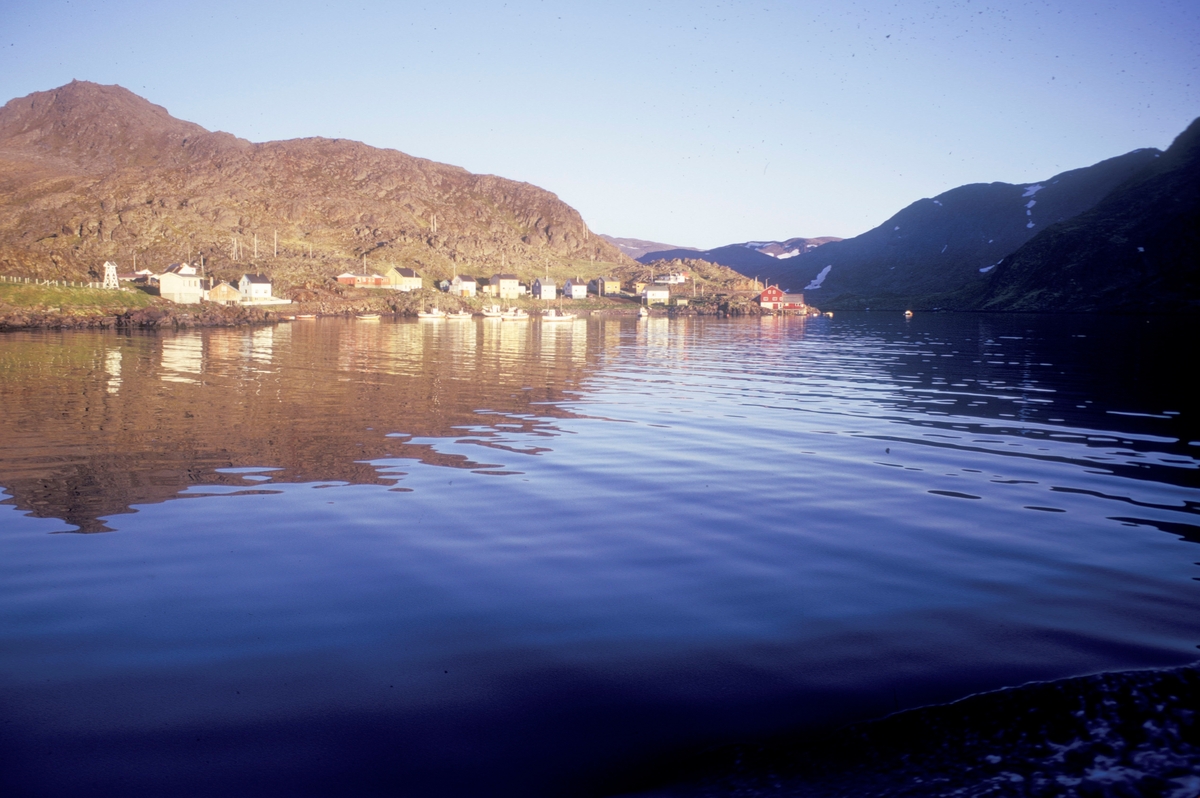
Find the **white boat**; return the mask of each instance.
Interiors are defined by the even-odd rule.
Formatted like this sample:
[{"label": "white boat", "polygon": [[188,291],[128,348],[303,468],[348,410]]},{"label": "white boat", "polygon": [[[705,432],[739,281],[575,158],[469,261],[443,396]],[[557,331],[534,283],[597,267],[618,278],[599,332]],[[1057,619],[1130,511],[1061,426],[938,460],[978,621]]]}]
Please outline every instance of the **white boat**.
[{"label": "white boat", "polygon": [[485,318],[501,318],[503,314],[499,305],[494,304],[492,305],[486,306],[482,309],[482,313]]},{"label": "white boat", "polygon": [[434,320],[438,320],[445,319],[447,316],[446,312],[436,307],[426,311],[420,311],[417,315],[419,319]]},{"label": "white boat", "polygon": [[370,321],[376,321],[380,319],[380,314],[376,313],[360,313],[355,317],[359,320]]},{"label": "white boat", "polygon": [[638,316],[640,318],[647,318],[651,316],[650,312],[647,307],[643,306],[639,307]]},{"label": "white boat", "polygon": [[570,313],[564,313],[555,308],[549,308],[542,317],[542,322],[554,322],[571,321],[576,318],[576,314]]},{"label": "white boat", "polygon": [[446,313],[445,317],[450,320],[468,320],[472,319],[473,315],[470,311],[460,310]]},{"label": "white boat", "polygon": [[510,307],[501,314],[501,319],[504,321],[520,321],[527,320],[529,316],[528,312],[520,308],[514,307]]}]

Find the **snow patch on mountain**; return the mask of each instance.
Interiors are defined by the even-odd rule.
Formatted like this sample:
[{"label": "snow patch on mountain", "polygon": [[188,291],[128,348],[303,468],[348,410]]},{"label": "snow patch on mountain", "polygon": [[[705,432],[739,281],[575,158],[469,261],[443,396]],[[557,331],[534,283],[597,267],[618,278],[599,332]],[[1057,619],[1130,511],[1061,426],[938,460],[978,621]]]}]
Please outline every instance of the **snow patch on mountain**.
[{"label": "snow patch on mountain", "polygon": [[794,250],[776,255],[777,259],[786,259],[797,256],[800,252],[800,249],[792,249]]},{"label": "snow patch on mountain", "polygon": [[1026,187],[1025,193],[1021,196],[1024,198],[1031,197],[1035,195],[1040,190],[1044,189],[1044,186],[1040,184],[1034,184],[1034,185]]},{"label": "snow patch on mountain", "polygon": [[832,263],[823,268],[813,280],[806,286],[804,290],[815,290],[820,288],[823,282],[830,272],[832,268]]}]

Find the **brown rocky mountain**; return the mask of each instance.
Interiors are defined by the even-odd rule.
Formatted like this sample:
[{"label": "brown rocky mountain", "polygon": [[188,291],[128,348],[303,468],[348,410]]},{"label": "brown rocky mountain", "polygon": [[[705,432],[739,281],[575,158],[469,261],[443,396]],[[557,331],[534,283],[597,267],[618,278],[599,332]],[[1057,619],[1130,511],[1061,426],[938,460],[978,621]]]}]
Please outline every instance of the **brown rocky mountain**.
[{"label": "brown rocky mountain", "polygon": [[363,268],[380,273],[392,265],[414,267],[436,280],[457,273],[484,275],[503,270],[531,276],[562,270],[600,274],[631,262],[616,247],[589,231],[578,212],[541,188],[346,140],[315,138],[256,144],[181,120],[123,88],[76,81],[60,88],[13,100],[0,109],[0,274],[70,279],[96,277],[104,260],[115,260],[124,272],[143,267],[159,269],[174,261],[203,259],[210,274],[229,278],[247,271],[266,271],[283,287],[324,280],[344,271]]}]

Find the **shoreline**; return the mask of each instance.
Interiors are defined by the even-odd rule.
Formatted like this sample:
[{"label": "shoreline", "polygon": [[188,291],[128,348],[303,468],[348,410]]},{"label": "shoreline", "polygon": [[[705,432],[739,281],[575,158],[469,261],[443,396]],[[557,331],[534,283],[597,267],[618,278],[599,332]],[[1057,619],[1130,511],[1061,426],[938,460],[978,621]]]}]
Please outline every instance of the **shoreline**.
[{"label": "shoreline", "polygon": [[1158,795],[1184,798],[1200,793],[1200,721],[1194,708],[1200,705],[1200,661],[1176,667],[1115,671],[1030,683],[972,694],[952,702],[910,709],[825,732],[809,732],[711,748],[658,763],[642,763],[613,794],[631,798],[713,798],[717,796],[835,798],[854,795],[884,795],[917,798],[995,795],[1035,795],[1058,796]]}]

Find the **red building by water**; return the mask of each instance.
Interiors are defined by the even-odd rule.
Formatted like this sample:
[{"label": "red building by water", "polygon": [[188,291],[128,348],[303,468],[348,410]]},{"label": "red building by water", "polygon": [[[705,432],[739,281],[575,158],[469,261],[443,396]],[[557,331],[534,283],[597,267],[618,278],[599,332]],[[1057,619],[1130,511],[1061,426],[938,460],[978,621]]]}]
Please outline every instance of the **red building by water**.
[{"label": "red building by water", "polygon": [[757,300],[763,309],[784,310],[807,310],[803,294],[795,295],[789,295],[776,286],[768,286],[759,296]]}]

